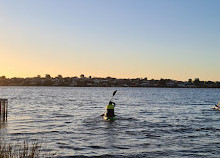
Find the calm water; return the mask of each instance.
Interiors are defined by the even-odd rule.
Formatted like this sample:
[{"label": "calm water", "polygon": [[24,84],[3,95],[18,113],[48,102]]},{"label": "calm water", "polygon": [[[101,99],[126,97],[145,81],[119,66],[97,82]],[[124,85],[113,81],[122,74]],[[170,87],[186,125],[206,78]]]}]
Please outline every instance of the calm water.
[{"label": "calm water", "polygon": [[[0,135],[6,139],[10,139],[11,142],[19,140],[32,140],[36,139],[43,140],[47,145],[46,150],[53,152],[57,152],[57,157],[86,156],[90,157],[94,156],[101,157],[202,157],[220,157],[220,112],[209,108],[220,101],[220,89],[178,89],[156,88],[71,88],[49,87],[0,87],[0,98],[9,98],[9,114],[7,123],[1,124]],[[117,104],[116,108],[117,120],[113,122],[104,121],[100,116],[104,111],[115,89],[119,90],[113,100]]]}]

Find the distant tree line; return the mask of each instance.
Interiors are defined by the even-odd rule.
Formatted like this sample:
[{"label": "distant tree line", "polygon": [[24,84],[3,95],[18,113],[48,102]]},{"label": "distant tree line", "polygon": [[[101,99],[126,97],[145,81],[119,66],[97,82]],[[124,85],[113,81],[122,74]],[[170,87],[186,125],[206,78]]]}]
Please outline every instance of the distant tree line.
[{"label": "distant tree line", "polygon": [[1,76],[0,79],[0,86],[57,86],[78,87],[162,87],[183,88],[220,88],[220,82],[206,81],[200,81],[199,78],[193,79],[195,80],[190,79],[187,81],[180,81],[169,79],[165,79],[161,78],[160,80],[155,80],[153,79],[149,80],[146,78],[123,79],[119,79],[110,77],[103,78],[90,76],[86,77],[83,73],[80,77],[74,76],[76,77],[64,77],[61,75],[59,75],[55,77],[51,77],[51,75],[47,74],[43,77],[39,75],[35,76],[37,77],[27,78],[20,78],[16,77],[10,78],[6,78],[6,76]]}]

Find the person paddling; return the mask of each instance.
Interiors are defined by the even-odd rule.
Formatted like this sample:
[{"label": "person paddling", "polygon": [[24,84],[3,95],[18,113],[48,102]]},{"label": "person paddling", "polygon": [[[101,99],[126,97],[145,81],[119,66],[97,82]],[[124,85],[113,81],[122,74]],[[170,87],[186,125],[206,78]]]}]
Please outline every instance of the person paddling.
[{"label": "person paddling", "polygon": [[217,105],[214,105],[219,109],[220,108],[219,105],[220,105],[220,101]]},{"label": "person paddling", "polygon": [[115,116],[114,111],[114,109],[116,105],[114,102],[110,101],[108,105],[106,107],[106,111],[105,116],[110,117],[114,117]]},{"label": "person paddling", "polygon": [[103,118],[108,120],[108,119],[112,120],[110,119],[115,119],[114,115],[115,116],[116,116],[114,112],[114,109],[116,105],[115,103],[111,101],[115,95],[117,91],[116,89],[113,93],[113,95],[110,101],[109,102],[109,103],[106,107],[106,112],[105,113],[100,116],[103,116],[107,118]]},{"label": "person paddling", "polygon": [[219,107],[220,103],[220,101],[217,105],[215,104],[216,107]]}]

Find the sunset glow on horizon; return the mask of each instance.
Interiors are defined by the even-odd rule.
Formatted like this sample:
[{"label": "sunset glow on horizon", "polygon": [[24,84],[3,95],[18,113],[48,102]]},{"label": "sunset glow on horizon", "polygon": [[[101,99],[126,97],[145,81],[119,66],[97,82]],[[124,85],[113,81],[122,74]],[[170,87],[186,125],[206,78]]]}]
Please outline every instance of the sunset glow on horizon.
[{"label": "sunset glow on horizon", "polygon": [[69,0],[63,1],[54,0],[22,1],[6,1],[0,0],[0,53],[1,57],[0,68],[0,76],[13,77],[34,77],[38,75],[45,76],[45,74],[49,74],[54,77],[58,75],[69,77],[84,75],[98,77],[135,78],[142,78],[155,79],[166,78],[185,81],[189,79],[199,78],[202,80],[220,81],[220,70],[218,65],[220,57],[220,32],[219,28],[220,24],[220,1],[216,0],[209,1],[203,0],[185,1],[161,0],[131,1],[133,0],[107,1],[96,0],[74,1]]}]

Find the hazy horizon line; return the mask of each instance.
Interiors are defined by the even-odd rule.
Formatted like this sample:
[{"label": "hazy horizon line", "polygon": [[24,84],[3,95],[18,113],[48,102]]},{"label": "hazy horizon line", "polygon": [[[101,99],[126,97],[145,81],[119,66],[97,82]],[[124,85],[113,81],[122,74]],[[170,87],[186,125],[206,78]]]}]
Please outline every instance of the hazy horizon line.
[{"label": "hazy horizon line", "polygon": [[[179,81],[183,81],[185,80],[180,80],[169,78],[165,78],[161,77],[160,79],[157,78],[153,78],[149,79],[148,77],[129,77],[131,78],[127,77],[129,78],[119,77],[108,76],[106,77],[101,77],[89,75],[88,76],[83,74],[82,74],[79,76],[76,75],[70,76],[64,76],[60,74],[57,75],[53,76],[48,73],[49,74],[45,74],[45,76],[39,75],[34,76],[30,76],[16,77],[17,76],[12,77],[8,77],[5,75],[0,75],[0,79],[2,77],[8,78],[6,79],[19,78],[35,78],[39,76],[41,77],[39,78],[46,78],[46,75],[50,75],[51,78],[55,78],[60,76],[58,75],[61,75],[63,79],[64,78],[72,78],[74,77],[81,78],[80,76],[83,75],[84,75],[85,78],[90,78],[88,77],[95,78],[108,78],[123,79],[145,79],[147,78],[147,80],[161,80],[161,79],[168,80]],[[187,81],[191,80],[193,81],[197,79],[199,79],[199,81],[207,81],[218,82],[220,81],[206,80],[200,80],[200,78],[198,77],[194,78],[195,79],[191,78],[190,77]]]}]

